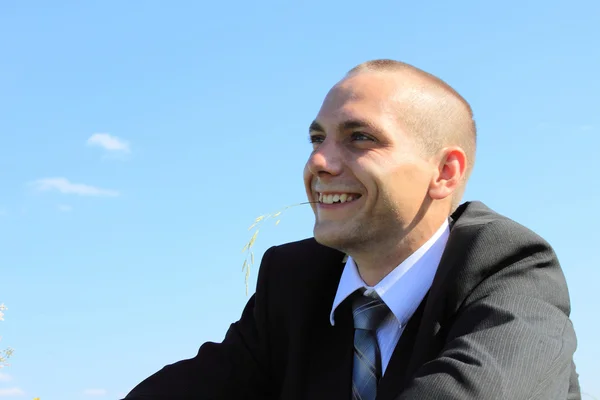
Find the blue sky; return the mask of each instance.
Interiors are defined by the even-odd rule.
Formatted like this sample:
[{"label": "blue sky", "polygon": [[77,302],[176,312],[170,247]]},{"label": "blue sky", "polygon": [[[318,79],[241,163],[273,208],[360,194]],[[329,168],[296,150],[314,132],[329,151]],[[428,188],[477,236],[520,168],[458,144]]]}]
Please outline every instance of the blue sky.
[{"label": "blue sky", "polygon": [[[303,200],[302,169],[310,150],[306,131],[329,88],[351,67],[370,58],[393,58],[413,64],[445,79],[472,103],[479,130],[478,159],[465,199],[478,199],[543,235],[556,249],[569,282],[579,346],[576,357],[583,390],[600,398],[600,344],[597,340],[600,273],[597,260],[600,190],[596,182],[600,126],[598,107],[600,56],[598,52],[600,3],[594,0],[565,1],[444,2],[375,2],[306,0],[290,2],[135,2],[19,1],[0,4],[0,301],[9,307],[0,328],[2,346],[16,349],[11,366],[0,371],[0,399],[16,400],[40,396],[42,400],[116,399],[163,365],[193,356],[204,341],[220,341],[230,323],[237,319],[246,301],[241,249],[251,236],[247,228],[257,216]],[[260,233],[255,247],[258,259],[269,246],[311,236],[313,218],[308,206],[289,209],[278,226],[271,225]],[[253,269],[249,286],[253,289],[257,272]]]}]

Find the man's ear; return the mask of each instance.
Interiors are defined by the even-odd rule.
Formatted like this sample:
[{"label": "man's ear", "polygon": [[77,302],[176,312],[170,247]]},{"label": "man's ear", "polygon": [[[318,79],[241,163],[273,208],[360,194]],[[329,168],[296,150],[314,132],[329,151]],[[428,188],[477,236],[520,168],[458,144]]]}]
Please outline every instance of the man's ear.
[{"label": "man's ear", "polygon": [[454,192],[459,190],[460,186],[464,183],[467,163],[467,157],[464,151],[460,147],[454,146],[445,148],[439,153],[436,172],[434,175],[430,184],[429,195],[433,200],[441,200],[451,196]]}]

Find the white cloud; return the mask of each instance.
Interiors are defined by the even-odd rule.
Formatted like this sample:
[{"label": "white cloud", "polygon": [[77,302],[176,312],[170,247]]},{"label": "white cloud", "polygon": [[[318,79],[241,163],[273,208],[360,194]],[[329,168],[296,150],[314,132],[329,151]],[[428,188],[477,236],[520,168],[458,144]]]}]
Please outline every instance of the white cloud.
[{"label": "white cloud", "polygon": [[94,134],[86,141],[89,146],[98,146],[103,148],[109,151],[130,153],[130,148],[129,143],[117,137],[104,133],[98,133]]},{"label": "white cloud", "polygon": [[87,389],[83,391],[83,394],[87,396],[103,396],[107,394],[107,391],[104,389]]},{"label": "white cloud", "polygon": [[104,189],[84,184],[72,183],[67,179],[62,177],[57,177],[55,178],[46,178],[38,180],[32,183],[34,188],[39,191],[47,191],[56,190],[64,194],[74,194],[82,196],[103,196],[114,197],[119,195],[118,191],[108,189]]},{"label": "white cloud", "polygon": [[62,205],[58,205],[58,210],[64,212],[68,212],[72,210],[72,206],[64,204],[60,204]]},{"label": "white cloud", "polygon": [[3,373],[0,372],[0,382],[8,382],[12,380],[12,377],[10,375]]},{"label": "white cloud", "polygon": [[0,388],[0,397],[19,396],[21,396],[25,394],[25,392],[19,388],[18,387],[14,387],[12,388]]}]

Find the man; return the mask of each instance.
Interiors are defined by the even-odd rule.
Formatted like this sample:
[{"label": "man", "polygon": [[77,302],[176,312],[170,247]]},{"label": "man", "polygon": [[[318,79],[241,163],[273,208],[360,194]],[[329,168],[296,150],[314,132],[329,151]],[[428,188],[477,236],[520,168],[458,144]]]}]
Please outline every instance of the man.
[{"label": "man", "polygon": [[570,319],[570,300],[562,270],[551,247],[541,237],[476,201],[458,205],[474,163],[476,132],[469,104],[445,82],[412,66],[389,60],[376,60],[354,67],[327,95],[309,133],[313,147],[304,172],[306,191],[315,214],[314,238],[271,248],[263,256],[255,295],[249,301],[239,321],[231,325],[222,343],[205,343],[194,358],[167,366],[137,386],[126,399],[308,399],[312,400],[535,399],[580,399],[578,379],[572,359],[577,339]]}]

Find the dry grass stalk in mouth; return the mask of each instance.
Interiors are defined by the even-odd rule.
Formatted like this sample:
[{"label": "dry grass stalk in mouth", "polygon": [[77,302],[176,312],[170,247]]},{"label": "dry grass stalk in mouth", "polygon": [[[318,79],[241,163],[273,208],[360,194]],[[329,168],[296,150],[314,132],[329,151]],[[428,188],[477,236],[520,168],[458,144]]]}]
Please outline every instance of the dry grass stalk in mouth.
[{"label": "dry grass stalk in mouth", "polygon": [[261,215],[262,216],[257,217],[248,230],[256,229],[255,230],[248,243],[242,248],[242,253],[246,252],[246,256],[242,266],[242,271],[245,272],[245,281],[246,295],[248,295],[249,290],[248,286],[251,268],[254,264],[254,257],[253,246],[257,238],[259,232],[259,228],[267,219],[276,219],[274,226],[277,226],[280,222],[280,215],[286,210],[293,207],[312,203],[310,202],[305,202],[287,206],[280,210],[274,213]]},{"label": "dry grass stalk in mouth", "polygon": [[[276,227],[280,221],[280,216],[282,212],[292,207],[313,203],[317,202],[305,202],[301,203],[290,205],[274,213],[262,215],[256,218],[252,225],[247,230],[256,229],[249,241],[242,249],[242,253],[246,251],[246,257],[242,266],[242,272],[245,272],[245,285],[246,295],[248,295],[249,290],[248,285],[251,267],[254,265],[254,254],[252,248],[255,242],[259,232],[258,226],[268,219],[277,218],[275,222]],[[343,257],[342,263],[346,262],[348,258],[348,254]]]}]

